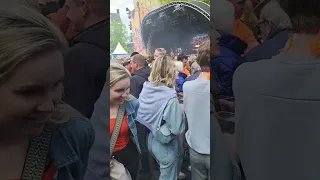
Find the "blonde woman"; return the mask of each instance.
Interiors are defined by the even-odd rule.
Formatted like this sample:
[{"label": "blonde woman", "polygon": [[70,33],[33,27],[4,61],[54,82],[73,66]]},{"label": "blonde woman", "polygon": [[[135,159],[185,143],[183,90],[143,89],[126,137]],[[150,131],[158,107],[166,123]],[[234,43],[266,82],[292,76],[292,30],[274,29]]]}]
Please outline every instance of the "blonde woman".
[{"label": "blonde woman", "polygon": [[[110,138],[113,132],[120,104],[126,103],[126,109],[125,114],[120,131],[119,135],[114,148],[113,154],[114,158],[124,165],[130,173],[133,180],[135,180],[137,176],[139,164],[139,159],[138,152],[141,152],[138,140],[137,131],[135,122],[139,105],[139,101],[130,94],[130,72],[126,68],[116,61],[112,61],[110,65]],[[132,141],[131,136],[134,136]]]},{"label": "blonde woman", "polygon": [[149,79],[150,82],[145,82],[141,94],[140,92],[139,100],[140,106],[138,112],[137,120],[151,131],[148,136],[148,148],[150,152],[154,157],[160,166],[160,175],[159,180],[177,180],[178,173],[179,147],[179,135],[183,132],[185,127],[183,119],[183,115],[177,97],[175,89],[175,83],[178,73],[175,67],[173,59],[168,56],[160,56],[155,61]]},{"label": "blonde woman", "polygon": [[[41,163],[37,164],[37,168],[44,168],[44,171],[40,171],[38,175],[43,175],[43,180],[67,180],[82,179],[87,165],[89,151],[94,141],[94,131],[91,124],[68,105],[61,103],[62,87],[62,83],[64,75],[63,58],[62,54],[65,47],[65,39],[58,29],[39,13],[33,10],[24,7],[7,5],[9,6],[0,6],[0,105],[1,109],[0,114],[0,178],[6,180],[23,179],[27,178],[21,174],[27,166],[31,167],[34,161],[28,161],[27,155],[30,158],[30,148],[34,147],[33,152],[38,151],[40,156],[48,157],[46,163],[44,158],[45,168]],[[34,138],[44,137],[49,127],[53,130],[51,138],[46,139],[50,148],[47,152],[40,146],[33,146],[34,142]],[[42,159],[37,156],[37,161]]]}]

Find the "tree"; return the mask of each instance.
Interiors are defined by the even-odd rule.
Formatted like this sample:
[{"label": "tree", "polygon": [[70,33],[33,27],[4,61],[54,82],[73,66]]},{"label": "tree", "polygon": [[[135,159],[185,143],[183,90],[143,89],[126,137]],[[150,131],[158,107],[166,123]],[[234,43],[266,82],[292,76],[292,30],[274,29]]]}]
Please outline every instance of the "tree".
[{"label": "tree", "polygon": [[126,51],[129,52],[127,46],[127,44],[130,40],[128,33],[128,31],[125,25],[120,21],[118,21],[110,20],[110,52],[112,53],[116,47],[118,43],[119,42]]},{"label": "tree", "polygon": [[[178,1],[176,0],[159,0],[160,4],[163,5],[167,4],[171,2]],[[206,3],[210,5],[210,0],[199,0],[202,2]],[[178,0],[180,1],[184,1],[189,2],[193,0]]]}]

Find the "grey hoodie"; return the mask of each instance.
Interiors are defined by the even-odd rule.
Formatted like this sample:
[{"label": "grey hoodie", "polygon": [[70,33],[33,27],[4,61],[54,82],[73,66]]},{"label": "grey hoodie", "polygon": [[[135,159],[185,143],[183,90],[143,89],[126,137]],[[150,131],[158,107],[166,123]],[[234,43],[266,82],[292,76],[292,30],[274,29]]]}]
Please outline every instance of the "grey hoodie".
[{"label": "grey hoodie", "polygon": [[149,82],[145,82],[142,89],[139,99],[138,98],[140,104],[137,116],[137,121],[138,121],[145,126],[152,132],[155,137],[156,135],[156,131],[159,130],[162,122],[163,118],[164,111],[170,99],[176,98],[176,91],[172,88],[170,88],[164,85],[155,86],[151,83]]}]

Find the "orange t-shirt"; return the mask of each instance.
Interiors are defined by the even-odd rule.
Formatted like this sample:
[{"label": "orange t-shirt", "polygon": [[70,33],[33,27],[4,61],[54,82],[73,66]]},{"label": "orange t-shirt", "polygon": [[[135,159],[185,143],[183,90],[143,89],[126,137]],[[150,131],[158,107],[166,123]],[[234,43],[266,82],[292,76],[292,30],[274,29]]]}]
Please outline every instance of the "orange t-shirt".
[{"label": "orange t-shirt", "polygon": [[[127,121],[127,117],[125,114],[124,117],[120,130],[118,137],[118,138],[115,145],[113,153],[119,151],[123,149],[128,145],[130,140],[129,131],[129,127]],[[116,120],[116,118],[111,118],[110,121],[110,139],[111,137],[115,126]]]},{"label": "orange t-shirt", "polygon": [[247,51],[256,46],[259,44],[250,28],[240,20],[238,19],[236,19],[234,25],[234,29],[233,34],[239,38],[246,43],[247,43],[248,46],[246,51]]},{"label": "orange t-shirt", "polygon": [[183,68],[183,73],[187,75],[188,78],[190,75],[190,73],[186,67]]},{"label": "orange t-shirt", "polygon": [[[51,163],[49,167],[45,173],[44,172],[43,180],[53,180],[53,179],[55,172],[55,168],[53,163]],[[15,179],[18,180],[20,180],[20,178]]]}]

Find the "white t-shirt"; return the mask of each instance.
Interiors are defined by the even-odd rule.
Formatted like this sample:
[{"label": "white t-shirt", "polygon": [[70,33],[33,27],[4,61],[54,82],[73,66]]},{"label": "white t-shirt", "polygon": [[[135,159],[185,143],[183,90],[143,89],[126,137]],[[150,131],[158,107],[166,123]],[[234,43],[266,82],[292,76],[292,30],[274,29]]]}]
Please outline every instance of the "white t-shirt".
[{"label": "white t-shirt", "polygon": [[205,154],[210,155],[210,80],[200,79],[196,79],[196,80],[185,82],[183,86],[184,98],[184,108],[187,119],[188,125],[188,130],[186,133],[186,140],[189,146],[195,151],[201,154]]}]

